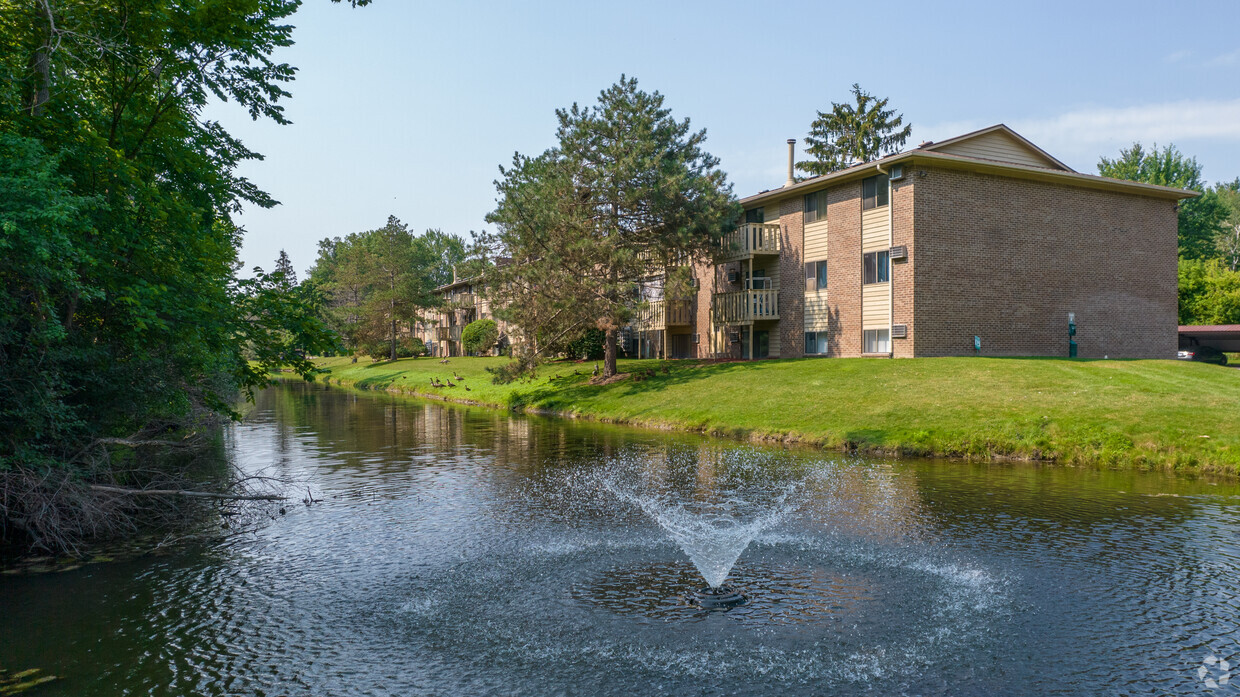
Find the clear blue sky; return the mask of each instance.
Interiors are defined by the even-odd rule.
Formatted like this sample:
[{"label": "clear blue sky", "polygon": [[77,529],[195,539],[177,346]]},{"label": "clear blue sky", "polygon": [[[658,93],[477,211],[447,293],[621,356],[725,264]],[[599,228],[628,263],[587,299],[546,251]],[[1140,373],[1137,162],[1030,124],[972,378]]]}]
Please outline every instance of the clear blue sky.
[{"label": "clear blue sky", "polygon": [[284,204],[271,210],[249,209],[240,218],[247,232],[242,260],[269,268],[282,247],[300,272],[314,263],[318,239],[378,227],[393,213],[419,231],[433,227],[461,235],[485,227],[484,215],[493,208],[497,167],[516,151],[534,155],[553,144],[555,108],[588,102],[623,73],[637,77],[643,89],[662,91],[674,114],[708,130],[708,142],[741,196],[782,184],[787,137],[803,138],[817,110],[847,99],[851,83],[887,98],[915,126],[909,147],[1003,121],[1079,171],[1094,172],[1099,155],[1113,155],[1135,140],[1174,144],[1203,163],[1207,181],[1230,180],[1240,172],[1240,2],[980,2],[974,3],[830,2],[436,2],[377,0],[366,9],[308,0],[294,18],[296,44],[276,57],[300,69],[285,106],[293,126],[254,123],[231,104],[209,111],[267,160],[246,164],[242,172]]}]

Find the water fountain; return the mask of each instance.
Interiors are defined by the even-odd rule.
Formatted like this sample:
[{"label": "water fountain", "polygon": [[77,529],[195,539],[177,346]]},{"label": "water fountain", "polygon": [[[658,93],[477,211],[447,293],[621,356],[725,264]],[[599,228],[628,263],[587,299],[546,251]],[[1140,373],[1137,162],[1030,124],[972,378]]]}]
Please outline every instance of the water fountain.
[{"label": "water fountain", "polygon": [[770,481],[770,472],[762,472],[760,463],[713,462],[708,483],[694,480],[677,482],[666,476],[668,472],[637,469],[613,462],[612,467],[601,479],[602,487],[617,499],[640,510],[673,539],[705,580],[706,586],[687,595],[690,602],[704,609],[729,609],[745,603],[747,599],[742,589],[725,583],[730,572],[749,545],[760,533],[773,527],[795,508],[794,495],[805,481]]}]

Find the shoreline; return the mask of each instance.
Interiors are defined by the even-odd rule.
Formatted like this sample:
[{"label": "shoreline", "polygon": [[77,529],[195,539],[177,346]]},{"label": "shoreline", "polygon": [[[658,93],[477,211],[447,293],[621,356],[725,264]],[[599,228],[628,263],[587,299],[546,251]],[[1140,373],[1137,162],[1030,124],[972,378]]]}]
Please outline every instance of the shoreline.
[{"label": "shoreline", "polygon": [[[589,384],[591,363],[556,362],[541,368],[537,380],[494,386],[484,368],[505,362],[499,358],[454,358],[445,366],[433,358],[351,363],[340,358],[320,360],[324,383],[348,388],[511,412],[771,444],[785,444],[873,456],[935,458],[968,461],[1018,462],[1240,476],[1240,410],[1227,409],[1230,401],[1240,407],[1240,371],[1178,361],[1095,361],[1062,359],[954,358],[881,361],[862,359],[794,359],[727,363],[645,360],[621,361],[620,370],[630,376],[604,385]],[[796,400],[811,397],[824,380],[816,379],[805,385],[767,380],[768,376],[833,378],[844,383],[886,381],[907,387],[879,404],[871,419],[848,404],[797,406]],[[744,400],[775,400],[758,415],[729,403],[720,381],[736,378]],[[1055,412],[1032,420],[1028,408],[998,409],[995,405],[1021,401],[1024,391],[1039,394],[1032,412]],[[441,381],[461,373],[462,381],[453,388],[430,387],[430,375]],[[934,410],[903,402],[925,402],[929,393]],[[1128,402],[1129,413],[1120,420],[1122,402]]]}]

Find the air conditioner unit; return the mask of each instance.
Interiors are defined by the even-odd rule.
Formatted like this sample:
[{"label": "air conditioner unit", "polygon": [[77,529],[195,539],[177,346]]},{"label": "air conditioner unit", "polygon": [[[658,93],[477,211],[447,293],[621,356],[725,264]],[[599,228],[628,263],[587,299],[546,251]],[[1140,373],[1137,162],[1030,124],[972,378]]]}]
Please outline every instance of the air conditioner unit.
[{"label": "air conditioner unit", "polygon": [[736,283],[739,281],[740,277],[739,271],[732,270],[727,272],[727,277],[728,283]]},{"label": "air conditioner unit", "polygon": [[895,324],[891,326],[891,338],[901,338],[899,339],[907,338],[907,325],[901,324]]},{"label": "air conditioner unit", "polygon": [[740,332],[736,331],[731,331],[728,335],[730,344],[735,344],[740,343]]},{"label": "air conditioner unit", "polygon": [[692,336],[692,340],[691,338],[692,343],[696,345],[700,343],[700,334],[693,334]]},{"label": "air conditioner unit", "polygon": [[893,181],[899,180],[904,178],[904,174],[903,165],[899,164],[891,165],[889,179]]},{"label": "air conditioner unit", "polygon": [[908,258],[907,246],[903,245],[895,246],[890,248],[890,259],[893,261],[900,260],[904,260]]}]

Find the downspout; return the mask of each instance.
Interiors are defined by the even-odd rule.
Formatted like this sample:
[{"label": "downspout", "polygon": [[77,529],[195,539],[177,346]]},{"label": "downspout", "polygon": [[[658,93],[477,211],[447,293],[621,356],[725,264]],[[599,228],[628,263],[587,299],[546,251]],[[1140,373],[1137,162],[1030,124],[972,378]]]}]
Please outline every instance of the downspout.
[{"label": "downspout", "polygon": [[[889,255],[888,261],[889,267],[889,310],[888,335],[890,353],[894,358],[894,339],[892,335],[892,328],[894,324],[894,266]],[[894,189],[889,178],[888,231],[888,243],[889,251],[893,244],[894,226]],[[889,174],[882,168],[881,163],[875,162],[876,170],[885,175]]]}]

